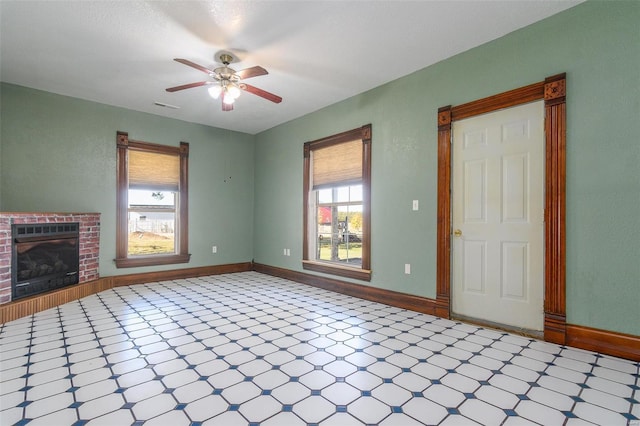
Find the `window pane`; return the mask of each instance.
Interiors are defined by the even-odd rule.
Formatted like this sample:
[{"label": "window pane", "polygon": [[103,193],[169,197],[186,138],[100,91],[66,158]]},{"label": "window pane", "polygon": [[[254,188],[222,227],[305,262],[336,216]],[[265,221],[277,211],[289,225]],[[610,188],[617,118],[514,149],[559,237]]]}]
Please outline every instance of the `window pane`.
[{"label": "window pane", "polygon": [[315,257],[319,260],[336,261],[338,260],[337,243],[338,234],[337,223],[334,219],[336,216],[336,208],[331,206],[323,206],[317,208],[317,230],[316,234],[317,238],[317,252]]},{"label": "window pane", "polygon": [[362,262],[362,205],[353,205],[349,206],[340,207],[338,211],[340,235],[339,257],[341,262],[351,265],[356,265],[360,266]]},{"label": "window pane", "polygon": [[[334,205],[317,207],[317,227],[316,231],[317,249],[314,258],[321,261],[336,262],[343,265],[356,266],[361,266],[362,258],[362,240],[363,236],[362,229],[362,204],[356,205]],[[349,188],[345,187],[338,190],[345,189],[349,194]]]},{"label": "window pane", "polygon": [[350,187],[350,201],[361,201],[363,200],[362,191],[362,185],[355,185]]},{"label": "window pane", "polygon": [[128,233],[128,255],[133,256],[139,255],[172,254],[177,253],[175,236],[176,222],[176,194],[172,192],[136,190],[129,190]]},{"label": "window pane", "polygon": [[321,189],[317,191],[318,197],[318,202],[321,203],[331,203],[333,199],[332,194],[334,189],[330,188],[325,188],[327,189]]},{"label": "window pane", "polygon": [[352,205],[348,207],[345,231],[343,231],[349,235],[349,241],[356,242],[362,242],[363,236],[363,214],[362,205]]},{"label": "window pane", "polygon": [[350,186],[340,187],[336,189],[337,202],[347,202],[362,201],[362,185],[354,185]]},{"label": "window pane", "polygon": [[129,189],[128,194],[129,207],[137,205],[171,206],[173,209],[175,205],[175,193],[167,191],[158,191],[134,189]]},{"label": "window pane", "polygon": [[349,188],[351,187],[346,186],[344,187],[340,187],[336,189],[336,197],[337,197],[336,201],[341,202],[346,202],[350,201],[349,198]]}]

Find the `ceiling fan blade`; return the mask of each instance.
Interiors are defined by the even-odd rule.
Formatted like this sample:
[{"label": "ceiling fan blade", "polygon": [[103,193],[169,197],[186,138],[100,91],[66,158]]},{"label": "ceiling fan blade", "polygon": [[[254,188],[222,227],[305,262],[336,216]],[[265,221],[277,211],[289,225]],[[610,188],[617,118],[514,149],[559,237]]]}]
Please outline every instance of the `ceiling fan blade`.
[{"label": "ceiling fan blade", "polygon": [[256,95],[275,103],[280,103],[282,100],[282,98],[276,95],[251,85],[242,83],[241,88],[248,92]]},{"label": "ceiling fan blade", "polygon": [[205,73],[211,75],[215,74],[214,71],[202,66],[195,63],[186,59],[176,58],[173,60],[196,69]]},{"label": "ceiling fan blade", "polygon": [[236,73],[240,78],[241,79],[245,79],[249,78],[268,74],[267,70],[259,66],[256,66],[238,71]]},{"label": "ceiling fan blade", "polygon": [[202,81],[204,82],[199,82],[182,85],[169,88],[166,89],[167,92],[174,92],[191,88],[207,85],[211,84],[213,82],[207,81]]}]

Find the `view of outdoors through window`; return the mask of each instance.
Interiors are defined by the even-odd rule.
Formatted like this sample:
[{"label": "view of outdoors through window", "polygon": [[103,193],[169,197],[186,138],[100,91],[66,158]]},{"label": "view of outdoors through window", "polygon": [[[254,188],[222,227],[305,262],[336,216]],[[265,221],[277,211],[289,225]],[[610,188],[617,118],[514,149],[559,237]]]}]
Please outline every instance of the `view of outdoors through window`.
[{"label": "view of outdoors through window", "polygon": [[157,191],[134,189],[129,189],[128,194],[129,203],[128,208],[128,255],[174,254],[177,250],[175,234],[176,224],[176,193],[167,191]]},{"label": "view of outdoors through window", "polygon": [[317,228],[316,233],[317,239],[316,260],[335,262],[351,266],[362,266],[362,226],[363,220],[362,185],[349,186],[321,189],[316,191],[317,214],[316,218]]}]

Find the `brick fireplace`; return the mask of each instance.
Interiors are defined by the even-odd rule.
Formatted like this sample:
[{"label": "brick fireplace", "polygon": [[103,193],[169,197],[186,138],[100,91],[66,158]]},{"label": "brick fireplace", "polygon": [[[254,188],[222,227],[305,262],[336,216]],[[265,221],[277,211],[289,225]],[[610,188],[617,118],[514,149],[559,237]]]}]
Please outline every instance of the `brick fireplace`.
[{"label": "brick fireplace", "polygon": [[12,274],[11,266],[12,262],[12,224],[33,224],[66,223],[74,222],[79,224],[79,284],[98,279],[100,227],[100,213],[34,213],[12,212],[1,212],[0,217],[0,305],[12,301],[12,290],[11,286]]}]

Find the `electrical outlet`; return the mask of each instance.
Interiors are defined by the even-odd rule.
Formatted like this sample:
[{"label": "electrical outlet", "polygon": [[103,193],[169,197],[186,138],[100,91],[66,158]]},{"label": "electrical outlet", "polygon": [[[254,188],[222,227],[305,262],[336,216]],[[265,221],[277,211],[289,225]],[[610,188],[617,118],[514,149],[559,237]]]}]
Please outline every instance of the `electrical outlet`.
[{"label": "electrical outlet", "polygon": [[411,274],[411,265],[409,264],[405,264],[405,274]]},{"label": "electrical outlet", "polygon": [[291,255],[290,249],[286,249],[286,255],[289,256]]},{"label": "electrical outlet", "polygon": [[419,200],[413,200],[412,207],[413,211],[418,211],[419,209]]},{"label": "electrical outlet", "polygon": [[283,250],[283,255],[286,256],[287,256],[287,250],[285,247]]},{"label": "electrical outlet", "polygon": [[212,253],[215,253],[213,254],[217,253],[217,246],[213,245],[215,246],[212,246]]}]

